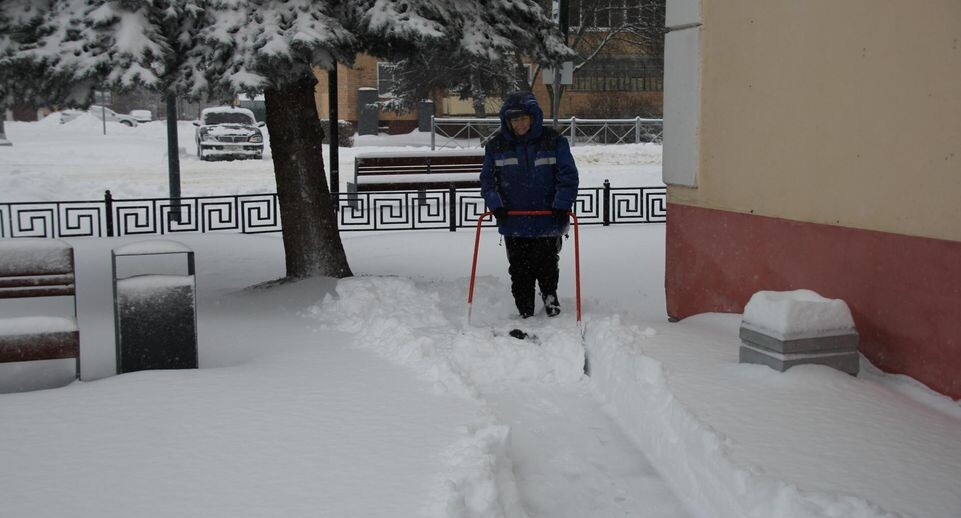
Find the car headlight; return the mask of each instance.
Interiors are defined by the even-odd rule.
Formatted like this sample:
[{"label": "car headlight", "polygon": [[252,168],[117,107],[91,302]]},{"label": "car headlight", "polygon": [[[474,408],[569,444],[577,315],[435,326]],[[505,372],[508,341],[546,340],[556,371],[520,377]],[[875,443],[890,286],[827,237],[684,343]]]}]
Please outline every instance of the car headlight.
[{"label": "car headlight", "polygon": [[248,142],[255,143],[262,143],[263,139],[262,135],[258,134],[254,134],[256,135],[252,135],[248,138]]}]

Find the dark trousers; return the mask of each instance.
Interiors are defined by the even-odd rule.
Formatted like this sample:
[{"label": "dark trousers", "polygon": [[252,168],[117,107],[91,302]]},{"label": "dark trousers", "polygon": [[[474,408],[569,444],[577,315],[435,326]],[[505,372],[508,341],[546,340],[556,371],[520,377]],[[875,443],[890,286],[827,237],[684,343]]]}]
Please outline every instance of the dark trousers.
[{"label": "dark trousers", "polygon": [[542,295],[556,295],[559,273],[558,264],[562,241],[562,236],[551,237],[531,238],[514,237],[504,236],[509,264],[509,272],[512,284],[511,288],[517,309],[523,315],[530,315],[534,314],[535,298],[535,281],[539,286]]}]

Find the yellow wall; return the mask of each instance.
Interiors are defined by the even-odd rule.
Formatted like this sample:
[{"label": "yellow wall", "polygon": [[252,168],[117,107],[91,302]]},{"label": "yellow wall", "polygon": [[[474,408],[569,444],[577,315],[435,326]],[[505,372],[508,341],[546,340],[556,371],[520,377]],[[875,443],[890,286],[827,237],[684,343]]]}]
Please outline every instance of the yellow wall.
[{"label": "yellow wall", "polygon": [[701,3],[701,96],[699,149],[697,188],[669,187],[670,202],[820,223],[961,241],[961,0],[850,0],[843,2],[824,0],[732,0]]}]

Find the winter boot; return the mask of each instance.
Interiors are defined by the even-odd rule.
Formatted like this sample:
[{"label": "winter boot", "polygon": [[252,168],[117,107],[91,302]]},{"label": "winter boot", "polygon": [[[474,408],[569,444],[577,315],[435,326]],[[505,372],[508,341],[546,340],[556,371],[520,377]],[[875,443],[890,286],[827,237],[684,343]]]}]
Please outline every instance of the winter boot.
[{"label": "winter boot", "polygon": [[558,316],[561,310],[558,299],[555,292],[550,294],[542,294],[542,299],[544,303],[546,313],[550,317]]}]

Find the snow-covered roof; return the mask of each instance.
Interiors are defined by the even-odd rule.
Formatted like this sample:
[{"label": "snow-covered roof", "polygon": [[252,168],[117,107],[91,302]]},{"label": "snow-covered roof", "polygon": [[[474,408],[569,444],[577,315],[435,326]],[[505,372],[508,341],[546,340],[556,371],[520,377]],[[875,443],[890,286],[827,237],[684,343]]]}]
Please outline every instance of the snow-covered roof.
[{"label": "snow-covered roof", "polygon": [[801,289],[792,291],[759,291],[752,296],[744,310],[742,325],[782,340],[786,340],[847,334],[855,332],[854,322],[849,308],[843,300],[826,298],[811,290]]},{"label": "snow-covered roof", "polygon": [[116,256],[161,254],[180,253],[192,252],[192,250],[182,243],[171,240],[144,240],[115,248],[113,251]]},{"label": "snow-covered roof", "polygon": [[211,113],[243,113],[249,115],[253,119],[255,119],[253,112],[249,109],[240,107],[224,106],[219,107],[204,108],[201,113],[201,118],[205,115]]}]

